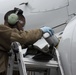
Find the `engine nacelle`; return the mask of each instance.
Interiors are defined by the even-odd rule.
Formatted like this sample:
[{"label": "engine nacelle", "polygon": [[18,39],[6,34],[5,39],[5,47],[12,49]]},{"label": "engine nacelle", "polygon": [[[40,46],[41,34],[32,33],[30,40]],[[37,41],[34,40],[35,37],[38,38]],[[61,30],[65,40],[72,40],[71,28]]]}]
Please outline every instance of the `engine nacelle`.
[{"label": "engine nacelle", "polygon": [[64,70],[65,75],[76,75],[76,17],[74,17],[68,24],[64,30],[63,35],[62,33],[62,37],[58,46],[59,54],[60,52],[60,57],[62,65],[62,66]]}]

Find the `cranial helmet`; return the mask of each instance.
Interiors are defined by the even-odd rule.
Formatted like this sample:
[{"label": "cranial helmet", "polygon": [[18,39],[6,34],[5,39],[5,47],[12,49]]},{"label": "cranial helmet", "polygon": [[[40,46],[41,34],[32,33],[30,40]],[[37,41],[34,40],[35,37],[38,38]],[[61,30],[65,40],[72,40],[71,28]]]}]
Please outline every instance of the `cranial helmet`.
[{"label": "cranial helmet", "polygon": [[14,10],[9,11],[5,14],[4,19],[7,20],[8,23],[12,25],[16,24],[17,23],[19,19],[19,15],[22,15],[23,13],[23,11],[22,10],[18,8],[14,8]]}]

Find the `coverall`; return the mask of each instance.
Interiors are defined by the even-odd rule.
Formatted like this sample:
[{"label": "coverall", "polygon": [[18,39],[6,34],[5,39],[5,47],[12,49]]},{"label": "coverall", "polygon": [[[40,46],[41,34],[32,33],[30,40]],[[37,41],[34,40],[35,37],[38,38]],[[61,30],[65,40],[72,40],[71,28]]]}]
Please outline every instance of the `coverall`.
[{"label": "coverall", "polygon": [[23,44],[27,45],[35,43],[36,41],[42,37],[42,31],[40,29],[36,29],[27,31],[24,31],[20,30],[20,31],[15,28],[11,28],[5,25],[0,25],[0,72],[1,72],[5,71],[7,67],[8,57],[8,53],[11,48],[11,43],[15,41],[19,42],[21,45],[25,45]]}]

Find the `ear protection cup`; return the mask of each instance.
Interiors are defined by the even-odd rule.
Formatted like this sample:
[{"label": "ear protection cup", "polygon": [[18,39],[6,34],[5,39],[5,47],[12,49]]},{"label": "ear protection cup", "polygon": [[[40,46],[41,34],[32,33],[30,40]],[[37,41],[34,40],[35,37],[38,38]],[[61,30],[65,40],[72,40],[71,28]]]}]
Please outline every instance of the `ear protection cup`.
[{"label": "ear protection cup", "polygon": [[18,15],[14,13],[13,13],[9,15],[8,18],[8,23],[12,25],[17,23],[18,21]]},{"label": "ear protection cup", "polygon": [[8,20],[8,23],[12,25],[16,24],[19,20],[18,14],[19,16],[19,14],[22,15],[23,13],[23,11],[22,10],[18,8],[14,8],[14,13],[10,13],[12,14],[8,15],[8,19],[7,17]]}]

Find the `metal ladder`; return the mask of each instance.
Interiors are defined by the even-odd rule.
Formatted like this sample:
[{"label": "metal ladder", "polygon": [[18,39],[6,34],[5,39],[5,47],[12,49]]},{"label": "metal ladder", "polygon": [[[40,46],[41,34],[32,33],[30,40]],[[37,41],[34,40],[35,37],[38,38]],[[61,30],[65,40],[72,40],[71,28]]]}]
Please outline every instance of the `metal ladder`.
[{"label": "metal ladder", "polygon": [[22,49],[20,44],[17,42],[13,42],[11,46],[12,47],[9,54],[9,57],[7,69],[7,75],[13,75],[14,64],[15,58],[16,56],[17,60],[17,63],[19,70],[20,75],[27,75],[26,71],[26,67],[23,61],[23,55],[21,53]]},{"label": "metal ladder", "polygon": [[[13,75],[14,65],[15,58],[16,58],[17,66],[19,70],[20,75],[27,75],[26,67],[28,66],[28,67],[32,66],[36,67],[40,67],[38,66],[45,68],[58,67],[59,67],[61,74],[62,75],[64,75],[64,73],[63,69],[61,65],[59,53],[57,49],[55,47],[55,52],[57,60],[58,61],[50,60],[48,63],[44,62],[39,62],[37,61],[36,63],[36,60],[34,64],[34,60],[26,58],[23,57],[21,45],[17,42],[13,42],[11,46],[11,50],[10,50],[8,63],[7,70],[7,75]],[[47,74],[50,75],[50,74],[51,73]],[[41,65],[43,66],[40,66]]]}]

